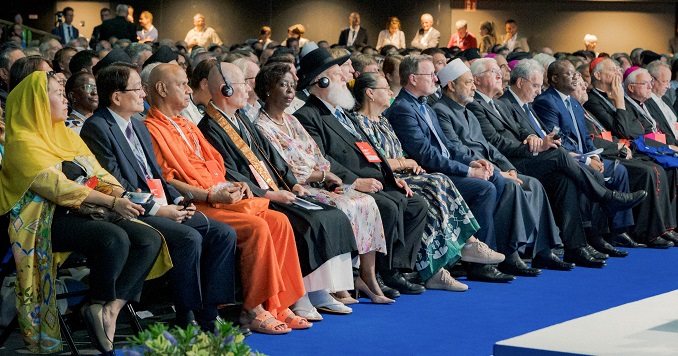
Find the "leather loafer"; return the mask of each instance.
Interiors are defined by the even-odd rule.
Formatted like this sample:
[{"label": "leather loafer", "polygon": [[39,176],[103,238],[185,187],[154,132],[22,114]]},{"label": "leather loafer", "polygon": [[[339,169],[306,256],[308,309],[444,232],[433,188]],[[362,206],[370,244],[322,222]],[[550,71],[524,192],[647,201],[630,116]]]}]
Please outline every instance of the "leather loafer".
[{"label": "leather loafer", "polygon": [[631,236],[626,233],[621,233],[612,235],[609,241],[611,245],[616,246],[630,248],[643,248],[648,246],[644,244],[638,243],[631,238]]},{"label": "leather loafer", "polygon": [[611,257],[625,257],[628,255],[628,251],[623,251],[615,248],[604,240],[601,235],[593,238],[592,237],[589,241],[590,246],[596,250],[600,252],[608,255]]},{"label": "leather loafer", "polygon": [[411,283],[423,285],[424,283],[421,279],[419,273],[417,272],[410,272],[404,273],[400,272],[406,280]]},{"label": "leather loafer", "polygon": [[544,268],[553,270],[570,271],[575,267],[575,263],[568,263],[561,260],[552,252],[547,255],[545,254],[537,254],[533,259],[531,264],[533,268]]},{"label": "leather loafer", "polygon": [[673,242],[668,241],[661,237],[660,237],[648,242],[647,245],[649,248],[662,249],[667,249],[674,246]]},{"label": "leather loafer", "polygon": [[612,191],[610,198],[605,201],[605,206],[606,210],[614,212],[619,211],[627,210],[632,208],[644,200],[647,196],[647,192],[643,190],[640,190],[630,193],[616,191]]},{"label": "leather loafer", "polygon": [[383,279],[382,279],[380,274],[378,272],[376,275],[377,282],[382,292],[387,298],[394,299],[400,297],[401,295],[399,291],[388,286],[384,284]]},{"label": "leather loafer", "polygon": [[396,270],[392,270],[382,276],[384,283],[388,286],[397,290],[402,294],[419,294],[423,293],[426,289],[422,286],[417,284],[413,284],[406,280],[400,272]]},{"label": "leather loafer", "polygon": [[578,247],[580,248],[570,249],[566,250],[564,256],[564,261],[566,262],[573,263],[577,266],[593,268],[601,268],[606,265],[605,261],[597,259],[590,255],[584,247]]},{"label": "leather loafer", "polygon": [[515,252],[512,254],[507,256],[505,261],[499,264],[498,269],[503,273],[512,275],[516,276],[535,277],[541,274],[541,270],[536,268],[528,267],[520,258],[517,252]]},{"label": "leather loafer", "polygon": [[505,274],[501,272],[493,265],[487,265],[472,263],[467,263],[466,267],[467,269],[467,280],[487,282],[500,283],[506,283],[515,280],[515,278],[513,275]]},{"label": "leather loafer", "polygon": [[593,258],[601,260],[606,260],[610,256],[607,254],[599,251],[592,247],[591,245],[584,246],[586,250]]},{"label": "leather loafer", "polygon": [[661,236],[662,238],[670,242],[674,243],[674,247],[677,243],[678,245],[678,233],[672,230],[668,230],[663,234]]}]

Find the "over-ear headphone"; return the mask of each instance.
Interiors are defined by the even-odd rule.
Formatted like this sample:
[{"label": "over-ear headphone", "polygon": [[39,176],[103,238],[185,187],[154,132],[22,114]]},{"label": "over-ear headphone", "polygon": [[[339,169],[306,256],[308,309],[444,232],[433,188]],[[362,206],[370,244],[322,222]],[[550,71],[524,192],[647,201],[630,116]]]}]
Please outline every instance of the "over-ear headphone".
[{"label": "over-ear headphone", "polygon": [[234,94],[234,90],[232,86],[228,80],[225,77],[221,68],[221,62],[217,61],[216,66],[218,70],[219,73],[224,81],[225,86],[221,87],[221,92],[224,97],[230,97]]},{"label": "over-ear headphone", "polygon": [[323,77],[308,85],[311,86],[316,85],[320,88],[324,88],[322,89],[329,87],[330,83],[330,81],[328,77]]}]

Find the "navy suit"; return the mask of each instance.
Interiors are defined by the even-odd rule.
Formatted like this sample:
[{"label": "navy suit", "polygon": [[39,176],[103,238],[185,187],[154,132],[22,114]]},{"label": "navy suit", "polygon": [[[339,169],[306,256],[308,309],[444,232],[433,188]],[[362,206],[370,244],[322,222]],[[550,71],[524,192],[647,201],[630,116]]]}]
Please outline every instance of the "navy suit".
[{"label": "navy suit", "polygon": [[[468,204],[481,227],[475,235],[493,249],[497,248],[493,218],[498,199],[503,194],[504,180],[499,174],[494,174],[489,181],[468,177],[469,164],[476,159],[468,154],[463,146],[458,142],[453,142],[446,138],[439,124],[436,114],[429,105],[425,106],[434,127],[429,127],[416,99],[403,88],[385,114],[402,144],[403,149],[409,158],[413,159],[427,171],[443,173],[450,177],[461,194]],[[441,146],[431,130],[435,130],[442,143],[449,152],[449,158],[444,157]]]},{"label": "navy suit", "polygon": [[[182,223],[156,216],[143,215],[139,219],[160,231],[165,237],[174,266],[170,272],[173,284],[174,300],[178,317],[183,318],[179,313],[190,311],[199,311],[195,317],[200,321],[209,322],[215,318],[216,304],[235,302],[235,259],[236,237],[235,231],[228,225],[209,218],[197,211],[192,218]],[[124,134],[107,108],[98,108],[82,127],[81,136],[102,166],[120,182],[126,190],[133,191],[137,189],[149,192],[145,177]],[[161,169],[157,164],[149,132],[143,123],[131,118],[134,131],[141,144],[153,178],[161,180],[169,203],[182,196],[177,191],[162,178]],[[152,203],[145,206],[147,213],[152,207]]]},{"label": "navy suit", "polygon": [[[574,121],[559,94],[555,88],[551,87],[535,98],[533,106],[548,131],[552,131],[555,126],[560,126],[563,139],[563,145],[568,151],[580,154],[588,153],[597,149],[593,143],[593,141],[586,128],[586,121],[584,109],[576,99],[570,97]],[[615,161],[602,159],[604,166],[603,174],[608,180],[605,185],[611,189],[623,192],[630,192],[628,174],[626,168]],[[631,209],[617,212],[612,219],[612,228],[619,229],[634,225]],[[584,164],[585,160],[582,156],[579,163]],[[581,149],[578,145],[581,141]]]},{"label": "navy suit", "polygon": [[[368,41],[368,35],[366,29],[362,27],[360,27],[357,34],[355,39],[353,42],[352,46],[363,45],[367,45]],[[350,35],[351,29],[348,27],[341,31],[337,45],[346,46]]]},{"label": "navy suit", "polygon": [[[59,40],[61,44],[68,44],[65,40],[66,37],[64,31],[64,26],[61,24],[53,29],[52,29],[51,33],[55,35],[60,36]],[[71,40],[79,37],[79,32],[75,25],[71,24],[72,28],[72,35],[70,38]]]}]

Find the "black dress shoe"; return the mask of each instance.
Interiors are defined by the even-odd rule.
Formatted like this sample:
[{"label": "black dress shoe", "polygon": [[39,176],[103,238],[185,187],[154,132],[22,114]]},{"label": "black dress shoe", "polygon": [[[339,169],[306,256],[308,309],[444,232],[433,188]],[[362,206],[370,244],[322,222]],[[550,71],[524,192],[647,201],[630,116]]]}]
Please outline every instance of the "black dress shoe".
[{"label": "black dress shoe", "polygon": [[384,284],[380,274],[378,273],[377,272],[376,277],[378,285],[382,292],[387,298],[394,299],[400,297],[401,294],[395,289],[391,288]]},{"label": "black dress shoe", "polygon": [[590,245],[587,245],[585,248],[586,250],[593,258],[601,260],[605,260],[610,257],[609,256],[608,254],[601,252],[597,250]]},{"label": "black dress shoe", "polygon": [[609,241],[611,245],[616,246],[631,248],[642,248],[647,247],[647,245],[635,242],[627,233],[618,233],[620,234],[615,234],[610,237]]},{"label": "black dress shoe", "polygon": [[531,264],[533,268],[544,268],[554,270],[568,271],[573,269],[576,265],[573,263],[568,263],[561,260],[553,253],[549,253],[548,255],[536,254],[538,255],[534,256]]},{"label": "black dress shoe", "polygon": [[506,283],[515,280],[515,278],[513,275],[505,274],[501,272],[493,265],[488,265],[473,263],[466,263],[467,273],[467,280],[498,283]]},{"label": "black dress shoe", "polygon": [[427,290],[423,286],[416,284],[411,283],[404,278],[401,273],[397,270],[393,270],[382,274],[382,278],[385,284],[390,287],[395,289],[402,294],[420,294]]},{"label": "black dress shoe", "polygon": [[662,238],[670,242],[674,243],[674,247],[677,243],[678,245],[678,233],[672,230],[668,230],[661,235]]},{"label": "black dress shoe", "polygon": [[528,267],[520,258],[517,252],[515,252],[507,256],[505,260],[498,265],[498,269],[503,273],[512,275],[516,276],[535,277],[541,274],[541,270],[536,268]]},{"label": "black dress shoe", "polygon": [[604,200],[604,205],[606,210],[613,212],[627,210],[632,208],[638,204],[642,201],[647,197],[647,192],[643,190],[639,190],[631,193],[613,191],[608,199]]},{"label": "black dress shoe", "polygon": [[411,283],[423,285],[424,283],[421,279],[421,278],[418,272],[409,272],[405,273],[401,272],[401,273],[406,280]]},{"label": "black dress shoe", "polygon": [[674,246],[673,242],[668,241],[661,237],[660,237],[648,242],[647,245],[649,248],[662,249],[667,249]]},{"label": "black dress shoe", "polygon": [[566,262],[573,263],[577,266],[595,268],[601,268],[606,265],[605,261],[597,259],[590,255],[584,247],[578,247],[580,248],[570,249],[566,250],[564,256],[564,261]]},{"label": "black dress shoe", "polygon": [[626,257],[629,253],[626,251],[618,250],[604,240],[601,235],[590,239],[589,238],[589,243],[591,247],[600,252],[608,255],[611,257]]}]

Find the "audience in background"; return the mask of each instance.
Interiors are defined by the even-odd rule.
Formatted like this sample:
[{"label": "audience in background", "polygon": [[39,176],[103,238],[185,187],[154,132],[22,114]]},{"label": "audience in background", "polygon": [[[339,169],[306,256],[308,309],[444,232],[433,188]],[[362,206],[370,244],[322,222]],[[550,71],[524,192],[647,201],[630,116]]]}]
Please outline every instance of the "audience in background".
[{"label": "audience in background", "polygon": [[139,23],[141,27],[141,30],[137,31],[137,38],[138,42],[143,43],[150,43],[152,44],[158,42],[158,30],[153,25],[153,15],[148,11],[143,11],[140,15],[139,19]]},{"label": "audience in background", "polygon": [[433,28],[434,20],[431,14],[426,13],[421,16],[421,28],[417,32],[415,36],[411,42],[411,47],[413,47],[422,50],[433,47],[438,47],[440,39],[440,33],[437,29]]},{"label": "audience in background", "polygon": [[352,12],[349,17],[349,27],[342,30],[340,34],[339,39],[337,43],[341,46],[352,46],[356,47],[363,46],[368,44],[368,39],[367,30],[360,26],[360,14],[356,12]]},{"label": "audience in background", "polygon": [[401,29],[401,25],[400,20],[396,17],[390,17],[388,20],[387,25],[385,30],[380,31],[376,47],[378,51],[387,46],[393,46],[397,49],[403,49],[407,47],[404,33]]}]

